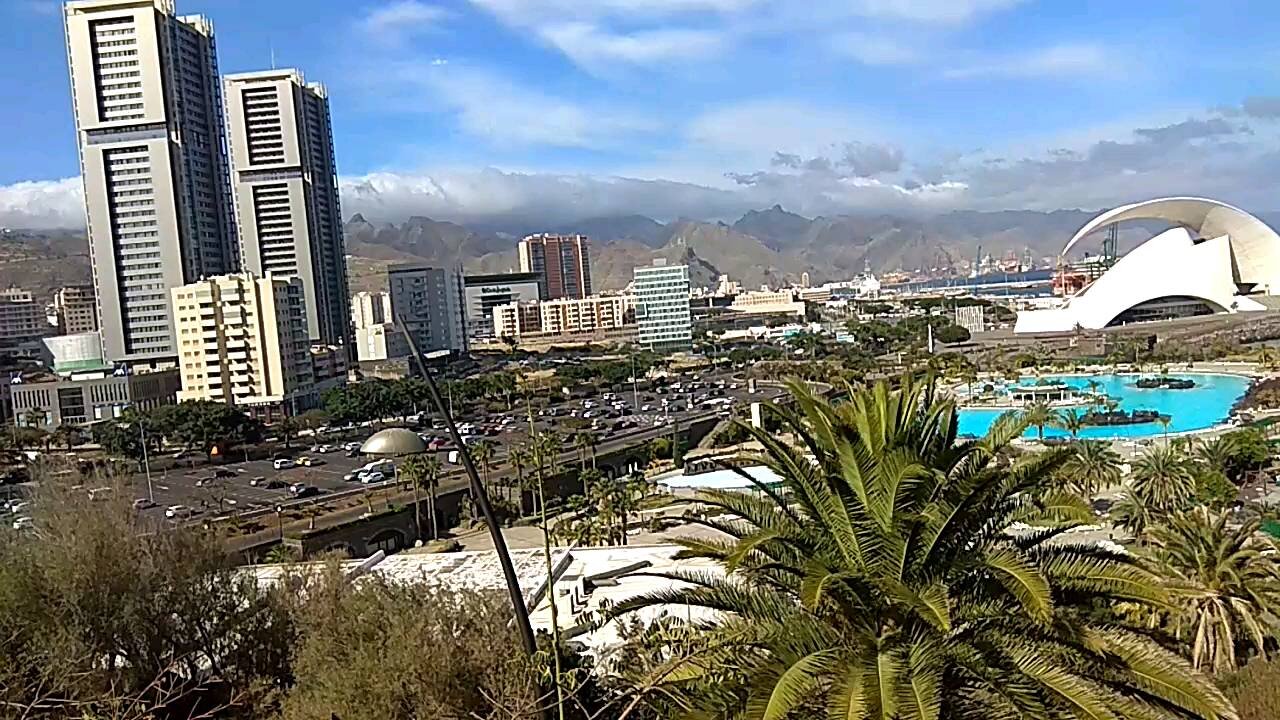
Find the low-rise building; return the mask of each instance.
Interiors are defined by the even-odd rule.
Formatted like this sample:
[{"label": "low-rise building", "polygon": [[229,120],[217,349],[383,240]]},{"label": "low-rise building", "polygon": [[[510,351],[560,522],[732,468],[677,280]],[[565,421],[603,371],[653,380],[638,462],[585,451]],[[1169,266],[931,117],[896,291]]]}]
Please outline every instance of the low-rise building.
[{"label": "low-rise building", "polygon": [[302,282],[296,278],[258,277],[248,273],[218,276],[171,289],[182,388],[178,400],[207,400],[236,405],[269,418],[277,412],[295,413],[315,404],[313,368],[304,312]]},{"label": "low-rise building", "polygon": [[312,345],[309,350],[314,394],[318,395],[329,389],[345,385],[348,378],[349,362],[347,349],[340,345]]},{"label": "low-rise building", "polygon": [[494,327],[493,312],[496,307],[513,303],[537,301],[540,296],[539,274],[534,272],[469,275],[464,278],[465,312],[468,336],[474,341],[494,337]]},{"label": "low-rise building", "polygon": [[177,402],[177,396],[180,386],[179,371],[172,369],[130,375],[123,367],[117,371],[107,368],[74,373],[64,376],[45,374],[15,378],[8,387],[13,407],[13,419],[19,425],[51,430],[63,424],[84,425],[119,417],[130,405],[145,410]]},{"label": "low-rise building", "polygon": [[733,303],[729,305],[729,310],[735,312],[758,314],[782,314],[803,316],[805,312],[805,302],[797,300],[794,291],[787,289],[776,291],[751,291],[739,294],[734,299]]},{"label": "low-rise building", "polygon": [[564,299],[526,303],[514,302],[495,307],[493,311],[493,332],[496,337],[517,340],[526,335],[544,334],[567,335],[589,334],[618,329],[634,323],[634,297],[627,295],[596,296],[580,299]]}]

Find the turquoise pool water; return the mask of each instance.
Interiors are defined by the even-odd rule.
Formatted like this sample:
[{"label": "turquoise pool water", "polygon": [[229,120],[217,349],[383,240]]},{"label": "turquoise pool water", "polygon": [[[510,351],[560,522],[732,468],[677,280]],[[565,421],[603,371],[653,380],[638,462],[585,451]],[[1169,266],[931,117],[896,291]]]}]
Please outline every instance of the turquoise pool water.
[{"label": "turquoise pool water", "polygon": [[[1099,382],[1099,391],[1118,401],[1120,410],[1152,410],[1171,417],[1168,432],[1173,433],[1204,429],[1218,424],[1226,420],[1234,404],[1247,390],[1251,382],[1249,378],[1237,375],[1192,373],[1188,374],[1170,373],[1170,377],[1194,380],[1197,386],[1189,390],[1141,389],[1133,384],[1142,376],[1135,374],[1091,375],[1055,375],[1046,377],[1089,392],[1088,380]],[[1165,430],[1158,422],[1123,426],[1089,427],[1080,432],[1081,438],[1138,438],[1162,435]],[[1004,410],[962,409],[959,414],[959,433],[983,436]],[[1045,437],[1068,435],[1062,429],[1045,427]],[[1027,431],[1026,437],[1037,437],[1037,430],[1033,427]],[[1020,384],[1032,385],[1036,379],[1024,378]],[[1077,408],[1077,412],[1085,412],[1088,408]]]}]

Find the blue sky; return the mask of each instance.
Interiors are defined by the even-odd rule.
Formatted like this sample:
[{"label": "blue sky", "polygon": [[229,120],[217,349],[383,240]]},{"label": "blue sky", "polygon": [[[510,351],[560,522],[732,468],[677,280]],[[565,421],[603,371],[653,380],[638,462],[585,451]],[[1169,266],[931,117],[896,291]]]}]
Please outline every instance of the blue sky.
[{"label": "blue sky", "polygon": [[[1279,5],[1262,1],[1138,0],[523,0],[178,0],[180,13],[202,13],[214,19],[223,73],[279,66],[295,66],[330,87],[345,209],[392,220],[411,213],[467,221],[526,215],[553,220],[632,212],[717,218],[776,203],[809,214],[872,210],[929,212],[955,209],[1102,207],[1161,194],[1204,193],[1257,210],[1280,209],[1272,190],[1280,161]],[[59,3],[48,0],[0,0],[0,23],[10,30],[0,50],[0,224],[54,225],[79,223],[77,171]]]}]

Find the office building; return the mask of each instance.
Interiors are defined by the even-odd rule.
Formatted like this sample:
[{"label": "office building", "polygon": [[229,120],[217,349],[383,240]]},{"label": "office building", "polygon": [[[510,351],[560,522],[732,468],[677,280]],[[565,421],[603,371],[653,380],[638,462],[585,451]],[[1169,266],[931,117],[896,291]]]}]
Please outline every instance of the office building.
[{"label": "office building", "polygon": [[465,314],[469,339],[478,340],[494,337],[494,308],[511,303],[535,301],[540,298],[539,274],[529,272],[477,275],[465,276],[464,282]]},{"label": "office building", "polygon": [[690,302],[690,283],[687,265],[666,265],[664,260],[654,260],[653,266],[635,268],[633,272],[633,290],[635,298],[635,315],[638,328],[638,342],[641,346],[654,351],[689,349],[692,344],[692,320]]},{"label": "office building", "polygon": [[43,305],[35,301],[31,292],[17,288],[0,290],[0,342],[7,343],[54,334],[55,328],[49,324]]},{"label": "office building", "polygon": [[173,0],[75,0],[64,5],[65,31],[98,316],[107,359],[152,365],[173,363],[177,352],[170,309],[170,288],[235,269],[234,232],[227,182],[223,116],[212,23],[200,16],[177,17]]},{"label": "office building", "polygon": [[469,345],[465,328],[464,285],[460,269],[447,269],[418,264],[403,264],[389,267],[388,272],[392,316],[400,320],[419,351],[425,353],[445,350],[455,353],[467,352]]},{"label": "office building", "polygon": [[299,71],[290,69],[228,75],[224,81],[233,188],[243,270],[260,276],[297,277],[302,281],[309,338],[318,343],[349,345],[351,339],[344,243],[328,99],[324,85],[306,82]]},{"label": "office building", "polygon": [[513,302],[494,308],[492,331],[495,336],[503,339],[518,340],[524,335],[539,334],[570,335],[600,332],[622,328],[635,322],[633,297],[629,295],[595,296],[582,299],[567,299],[525,303]]},{"label": "office building", "polygon": [[761,314],[789,314],[803,317],[806,309],[805,302],[796,300],[796,293],[789,289],[776,291],[749,291],[737,294],[728,308],[731,312]]},{"label": "office building", "polygon": [[256,277],[248,273],[214,277],[172,289],[182,386],[178,400],[206,400],[238,405],[270,417],[280,410],[291,414],[315,403],[312,363],[304,318],[303,288],[299,278]]},{"label": "office building", "polygon": [[12,400],[12,414],[17,424],[51,431],[64,424],[81,425],[120,417],[131,406],[143,411],[175,403],[180,385],[178,372],[174,369],[134,374],[98,368],[69,374],[24,376],[7,386]]},{"label": "office building", "polygon": [[539,299],[583,298],[592,294],[589,243],[588,237],[580,235],[564,236],[552,234],[534,234],[524,238],[517,244],[521,272],[537,274],[540,293]]},{"label": "office building", "polygon": [[93,287],[77,285],[64,287],[55,292],[53,299],[53,307],[59,330],[62,334],[71,335],[96,332],[97,328],[96,310]]}]

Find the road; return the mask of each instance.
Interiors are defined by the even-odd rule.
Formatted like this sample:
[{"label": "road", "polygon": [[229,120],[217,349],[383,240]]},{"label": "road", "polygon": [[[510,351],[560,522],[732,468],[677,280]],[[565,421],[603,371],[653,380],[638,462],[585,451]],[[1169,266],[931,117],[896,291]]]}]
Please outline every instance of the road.
[{"label": "road", "polygon": [[[365,491],[395,484],[367,485],[343,480],[344,475],[372,460],[368,457],[346,457],[340,446],[353,438],[326,441],[336,445],[337,451],[323,454],[309,451],[307,437],[294,444],[293,457],[307,456],[324,459],[324,465],[276,471],[269,460],[229,463],[216,467],[235,473],[232,477],[212,479],[214,468],[207,466],[152,473],[149,492],[146,475],[138,474],[131,478],[135,498],[154,497],[155,506],[142,512],[161,519],[167,506],[182,505],[191,509],[193,521],[241,513],[272,512],[278,506],[289,507],[331,503],[344,498],[359,498]],[[614,432],[599,429],[596,450],[600,455],[630,444],[650,440],[671,432],[670,418],[682,425],[718,415],[720,410],[700,406],[663,416],[654,411],[660,404],[660,398],[648,403],[643,399],[651,393],[640,393],[641,408],[650,404],[650,411],[636,413],[631,392],[620,394],[633,414],[620,419],[640,422],[639,426]],[[496,451],[490,470],[496,478],[513,472],[505,462],[509,448],[527,441],[527,423],[515,422],[504,431],[487,439],[494,441]],[[540,432],[553,426],[567,438],[560,463],[575,463],[578,453],[569,442],[572,434],[563,427],[563,418],[576,409],[582,413],[582,400],[559,402],[560,419],[538,418],[537,425]],[[754,400],[772,401],[784,392],[777,387],[762,386],[752,395],[743,383],[737,389],[724,388],[724,396],[732,400],[736,410]],[[445,474],[440,481],[442,490],[465,482],[460,466],[445,463]],[[288,492],[287,485],[301,482],[318,489],[318,494],[299,501]],[[670,390],[666,396],[687,409],[689,399],[699,392],[673,394]],[[250,480],[257,477],[280,482],[280,488],[251,487]],[[359,442],[374,431],[371,427],[353,440]],[[589,398],[598,408],[604,397]],[[444,430],[425,431],[443,437]]]}]

